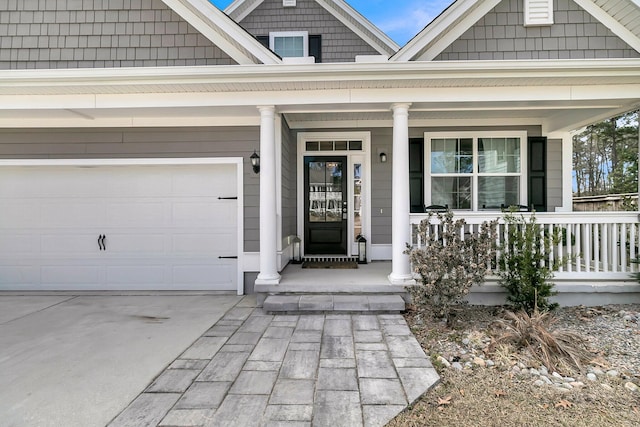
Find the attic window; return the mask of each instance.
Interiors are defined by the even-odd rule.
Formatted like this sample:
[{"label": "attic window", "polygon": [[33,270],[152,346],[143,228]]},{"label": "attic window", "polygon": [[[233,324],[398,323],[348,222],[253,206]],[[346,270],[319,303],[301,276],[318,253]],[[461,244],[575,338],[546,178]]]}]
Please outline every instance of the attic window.
[{"label": "attic window", "polygon": [[288,57],[305,57],[309,56],[309,49],[308,51],[309,39],[308,32],[304,31],[298,32],[273,32],[269,34],[269,48],[272,50],[283,58]]},{"label": "attic window", "polygon": [[524,26],[547,26],[553,24],[553,0],[524,0],[525,4],[524,13]]},{"label": "attic window", "polygon": [[296,5],[296,0],[283,0],[283,7],[295,7]]}]

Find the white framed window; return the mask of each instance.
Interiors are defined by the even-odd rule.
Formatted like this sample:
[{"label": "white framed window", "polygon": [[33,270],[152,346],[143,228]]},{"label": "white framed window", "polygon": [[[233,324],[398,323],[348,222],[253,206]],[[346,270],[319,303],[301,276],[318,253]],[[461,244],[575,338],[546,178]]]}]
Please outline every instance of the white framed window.
[{"label": "white framed window", "polygon": [[296,32],[271,32],[269,35],[269,48],[283,58],[294,57],[308,57],[308,31],[298,31]]},{"label": "white framed window", "polygon": [[504,206],[527,205],[526,182],[526,132],[449,132],[445,133],[425,133],[425,204],[447,206],[453,210],[498,210]]}]

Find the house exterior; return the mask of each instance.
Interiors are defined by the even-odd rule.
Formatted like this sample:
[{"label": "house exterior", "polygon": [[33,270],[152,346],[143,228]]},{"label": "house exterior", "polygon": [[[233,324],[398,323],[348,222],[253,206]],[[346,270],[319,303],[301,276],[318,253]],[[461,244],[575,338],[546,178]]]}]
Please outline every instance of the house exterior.
[{"label": "house exterior", "polygon": [[[293,254],[293,239],[298,235],[304,256],[349,257],[358,255],[357,235],[366,237],[368,261],[386,261],[385,284],[400,287],[414,282],[405,247],[412,240],[412,225],[423,219],[425,205],[446,205],[472,223],[500,215],[500,205],[534,205],[542,224],[565,228],[572,237],[557,251],[576,255],[577,261],[557,275],[566,281],[566,292],[628,295],[639,290],[628,280],[640,237],[637,214],[577,215],[571,211],[572,130],[640,106],[640,7],[635,0],[457,0],[405,46],[401,48],[342,0],[236,0],[223,13],[205,0],[68,0],[64,1],[0,0],[0,290],[107,289],[176,289],[277,293]],[[259,153],[259,173],[254,173],[249,156]]]}]

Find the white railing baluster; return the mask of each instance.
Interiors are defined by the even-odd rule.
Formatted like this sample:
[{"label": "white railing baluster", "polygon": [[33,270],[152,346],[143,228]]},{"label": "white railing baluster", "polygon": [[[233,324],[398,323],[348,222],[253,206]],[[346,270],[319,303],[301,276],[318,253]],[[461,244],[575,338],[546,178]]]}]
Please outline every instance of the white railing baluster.
[{"label": "white railing baluster", "polygon": [[575,257],[575,264],[576,272],[580,273],[582,270],[582,256],[583,252],[582,243],[582,234],[584,230],[584,224],[575,224],[575,246],[576,250]]},{"label": "white railing baluster", "polygon": [[630,262],[637,257],[636,252],[636,236],[637,224],[629,224],[630,229],[629,250],[630,272],[637,272],[637,264]]},{"label": "white railing baluster", "polygon": [[627,225],[623,223],[624,224],[620,224],[620,242],[619,246],[620,254],[620,262],[621,272],[628,272],[627,265],[628,267],[627,254]]},{"label": "white railing baluster", "polygon": [[573,230],[573,224],[566,224],[564,229],[566,232],[566,241],[565,243],[566,251],[565,255],[567,256],[567,272],[573,272],[573,261],[574,263],[573,254],[573,247],[572,242],[574,237]]}]

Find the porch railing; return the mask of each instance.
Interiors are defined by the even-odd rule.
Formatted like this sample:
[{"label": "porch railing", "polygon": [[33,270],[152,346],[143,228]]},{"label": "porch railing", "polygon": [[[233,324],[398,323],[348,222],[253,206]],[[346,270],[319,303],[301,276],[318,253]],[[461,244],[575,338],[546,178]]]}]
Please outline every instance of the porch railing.
[{"label": "porch railing", "polygon": [[[555,279],[608,280],[632,280],[631,273],[639,272],[639,265],[630,261],[640,256],[640,225],[638,212],[561,212],[556,213],[535,213],[536,221],[544,231],[549,233],[560,232],[561,239],[551,252],[549,262],[566,256],[571,260],[555,273]],[[483,222],[499,218],[498,243],[506,241],[508,234],[508,226],[504,220],[504,214],[499,212],[470,212],[455,214],[463,217],[467,224],[464,232],[468,234],[477,231]],[[416,227],[428,214],[411,214],[412,245],[419,247],[424,244],[416,233]],[[528,218],[531,213],[513,213]]]}]

